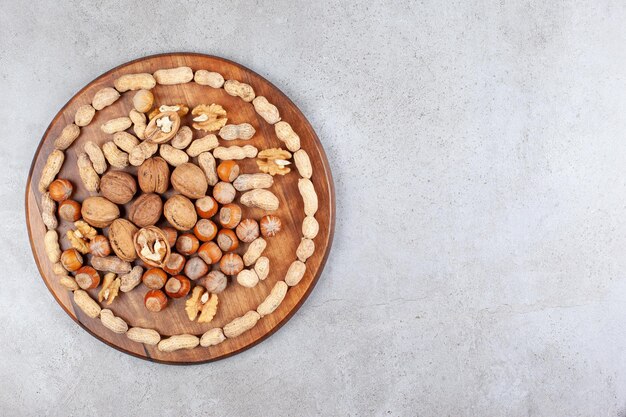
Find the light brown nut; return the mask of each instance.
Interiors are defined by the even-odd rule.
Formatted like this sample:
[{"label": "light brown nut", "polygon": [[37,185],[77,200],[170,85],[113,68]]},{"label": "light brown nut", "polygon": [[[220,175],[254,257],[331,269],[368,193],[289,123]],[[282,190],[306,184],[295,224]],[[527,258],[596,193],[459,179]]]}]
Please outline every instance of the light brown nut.
[{"label": "light brown nut", "polygon": [[91,104],[86,104],[79,107],[76,112],[74,122],[78,127],[83,127],[89,125],[95,115],[96,110]]},{"label": "light brown nut", "polygon": [[152,329],[143,328],[137,327],[133,327],[126,332],[126,336],[131,340],[148,345],[156,345],[160,342],[161,338],[160,334],[156,331]]},{"label": "light brown nut", "polygon": [[260,280],[265,280],[269,273],[270,263],[269,258],[261,256],[263,257],[259,257],[254,266],[254,269],[258,276]]},{"label": "light brown nut", "polygon": [[145,193],[154,193],[163,194],[168,190],[170,173],[167,162],[162,157],[153,157],[145,160],[138,169],[137,175],[140,188]]},{"label": "light brown nut", "polygon": [[223,86],[224,89],[229,95],[239,97],[243,100],[247,102],[251,102],[255,98],[255,94],[253,89],[250,85],[234,80],[226,80]]},{"label": "light brown nut", "polygon": [[221,105],[214,103],[210,105],[201,104],[192,109],[193,121],[192,127],[197,130],[202,130],[208,132],[217,131],[227,123],[227,114]]},{"label": "light brown nut", "polygon": [[93,196],[85,199],[83,202],[81,209],[81,213],[84,220],[91,226],[101,228],[109,226],[112,222],[120,216],[119,207],[105,198],[100,196]]},{"label": "light brown nut", "polygon": [[258,153],[258,160],[256,161],[259,168],[262,172],[272,175],[284,175],[290,172],[289,165],[292,163],[288,160],[293,156],[286,150],[279,148],[268,148]]},{"label": "light brown nut", "polygon": [[75,291],[75,290],[79,289],[79,287],[74,278],[66,275],[59,277],[59,282],[62,286],[71,291]]},{"label": "light brown nut", "polygon": [[124,171],[108,171],[101,179],[100,184],[101,194],[110,201],[116,204],[125,204],[131,201],[137,190],[137,186],[136,181],[132,175]]},{"label": "light brown nut", "polygon": [[53,181],[60,170],[63,164],[65,157],[64,152],[55,148],[50,154],[47,159],[41,174],[40,180],[38,185],[38,189],[41,193],[45,192]]},{"label": "light brown nut", "polygon": [[160,156],[164,159],[171,165],[175,167],[188,162],[189,158],[188,154],[181,150],[175,148],[168,144],[161,144],[159,152]]},{"label": "light brown nut", "polygon": [[222,204],[228,204],[233,202],[235,198],[236,194],[236,190],[231,183],[220,181],[214,186],[213,191],[213,196],[215,200]]},{"label": "light brown nut", "polygon": [[74,224],[76,228],[79,233],[79,237],[81,237],[87,239],[93,239],[97,236],[98,232],[92,227],[84,221],[80,220],[75,222],[74,223]]},{"label": "light brown nut", "polygon": [[238,273],[236,279],[238,284],[244,287],[251,288],[256,286],[259,282],[259,278],[255,271],[249,269],[245,269]]},{"label": "light brown nut", "polygon": [[298,135],[294,132],[290,124],[284,121],[280,121],[275,124],[275,132],[278,139],[284,142],[288,150],[292,152],[297,152],[300,148],[300,139]]},{"label": "light brown nut", "polygon": [[91,263],[93,268],[99,271],[109,272],[113,272],[117,274],[126,274],[130,272],[132,268],[131,264],[118,258],[117,256],[111,256],[107,257],[91,257]]},{"label": "light brown nut", "polygon": [[213,328],[204,333],[200,339],[200,346],[205,347],[213,346],[217,345],[222,342],[226,339],[221,328]]},{"label": "light brown nut", "polygon": [[125,152],[129,153],[141,142],[138,138],[131,134],[127,132],[118,132],[113,135],[113,141],[117,147]]},{"label": "light brown nut", "polygon": [[310,159],[307,153],[302,148],[293,154],[293,158],[297,169],[301,177],[305,178],[310,179],[312,175],[312,167]]},{"label": "light brown nut", "polygon": [[214,186],[219,180],[216,170],[216,162],[214,156],[209,152],[205,152],[198,155],[198,163],[203,170],[207,179],[207,181],[210,186]]},{"label": "light brown nut", "polygon": [[256,132],[256,131],[252,125],[248,123],[244,123],[240,124],[228,124],[221,128],[219,132],[219,136],[224,140],[248,140],[252,138]]},{"label": "light brown nut", "polygon": [[103,144],[102,149],[106,159],[112,167],[119,168],[125,168],[129,163],[129,155],[118,148],[112,140]]},{"label": "light brown nut", "polygon": [[243,220],[236,226],[236,235],[242,242],[249,243],[253,241],[260,236],[260,232],[259,223],[253,219],[248,218]]},{"label": "light brown nut", "polygon": [[289,286],[294,286],[298,284],[304,275],[306,269],[306,265],[302,262],[296,259],[290,266],[286,274],[285,279],[285,283]]},{"label": "light brown nut", "polygon": [[278,281],[274,286],[269,295],[265,299],[257,308],[257,313],[262,317],[270,314],[276,310],[280,305],[284,299],[286,295],[288,289],[288,285],[283,281]]},{"label": "light brown nut", "polygon": [[222,87],[224,83],[224,79],[222,75],[216,72],[212,72],[205,70],[197,70],[194,76],[194,80],[197,84],[209,86],[216,89]]},{"label": "light brown nut", "polygon": [[200,342],[198,337],[194,335],[188,334],[181,334],[172,336],[170,338],[161,340],[158,344],[158,350],[164,352],[172,352],[181,349],[190,349],[194,348],[198,346]]},{"label": "light brown nut", "polygon": [[115,273],[108,272],[104,277],[101,289],[98,294],[98,301],[100,302],[107,301],[107,305],[110,305],[119,293],[120,286],[121,282]]},{"label": "light brown nut", "polygon": [[100,318],[103,325],[107,328],[115,333],[120,334],[125,334],[128,330],[128,324],[121,318],[115,316],[111,310],[107,309],[102,309],[100,313]]},{"label": "light brown nut", "polygon": [[136,74],[129,74],[123,75],[114,81],[115,89],[121,93],[131,90],[132,91],[140,90],[142,89],[149,90],[155,87],[156,81],[152,75],[147,73],[138,73]]},{"label": "light brown nut", "polygon": [[194,204],[187,198],[181,195],[174,195],[165,202],[164,209],[164,215],[171,225],[178,230],[183,231],[191,230],[197,222],[197,215]]},{"label": "light brown nut", "polygon": [[303,220],[302,227],[302,233],[304,238],[310,239],[314,239],[317,235],[319,231],[319,224],[316,219],[312,216],[308,216]]},{"label": "light brown nut", "polygon": [[52,264],[59,262],[61,255],[61,250],[59,245],[59,241],[58,234],[55,230],[48,230],[44,237],[44,245],[46,254],[48,258]]},{"label": "light brown nut", "polygon": [[65,269],[61,263],[62,262],[57,262],[52,265],[52,269],[54,274],[63,276],[63,275],[67,274],[68,271],[66,270]]},{"label": "light brown nut", "polygon": [[131,262],[135,260],[137,256],[134,243],[133,238],[138,229],[135,225],[128,220],[124,219],[116,219],[111,224],[109,228],[109,240],[111,248],[116,255],[122,260]]},{"label": "light brown nut", "polygon": [[73,123],[72,123],[65,126],[61,133],[56,139],[54,143],[55,148],[60,150],[64,150],[70,147],[80,134],[80,127]]},{"label": "light brown nut", "polygon": [[108,121],[101,125],[101,129],[104,133],[109,134],[113,134],[117,132],[126,130],[132,126],[132,120],[128,117],[120,117],[118,118],[112,119]]},{"label": "light brown nut", "polygon": [[225,160],[239,160],[247,158],[254,158],[258,153],[258,149],[251,145],[246,145],[242,147],[237,146],[223,147],[218,147],[213,150],[213,154],[216,159]]},{"label": "light brown nut", "polygon": [[94,168],[91,161],[86,153],[83,152],[78,155],[77,160],[77,165],[81,179],[87,191],[92,192],[97,192],[99,188],[100,178]]},{"label": "light brown nut", "polygon": [[260,318],[260,315],[255,311],[250,310],[243,316],[239,317],[226,324],[223,328],[224,335],[228,338],[232,338],[236,337],[240,335],[246,331],[254,327]]},{"label": "light brown nut", "polygon": [[192,199],[198,199],[205,196],[208,188],[207,180],[201,168],[192,163],[186,163],[178,165],[173,171],[170,180],[170,181],[174,189],[185,196]]},{"label": "light brown nut", "polygon": [[141,139],[145,139],[145,131],[147,126],[145,114],[140,112],[135,109],[132,109],[129,114],[129,117],[133,124],[133,130],[136,136]]},{"label": "light brown nut", "polygon": [[219,301],[217,294],[210,294],[210,296],[208,292],[202,296],[200,300],[202,304],[201,311],[197,321],[199,323],[207,323],[211,322],[217,312],[218,305]]},{"label": "light brown nut", "polygon": [[307,216],[314,216],[318,209],[318,198],[313,185],[309,179],[304,178],[298,180],[298,188],[303,200],[304,204],[304,211]]},{"label": "light brown nut", "polygon": [[134,109],[142,113],[148,112],[152,107],[154,103],[154,96],[152,92],[148,90],[138,90],[133,97],[133,105]]},{"label": "light brown nut", "polygon": [[237,177],[233,183],[235,189],[240,192],[252,190],[254,189],[269,188],[273,185],[273,178],[271,175],[264,173],[257,173],[255,174],[242,174]]},{"label": "light brown nut", "polygon": [[269,211],[273,211],[279,209],[279,200],[271,191],[263,189],[257,189],[249,191],[242,194],[240,198],[240,201],[244,206],[258,208]]},{"label": "light brown nut", "polygon": [[58,221],[55,214],[56,210],[56,205],[55,201],[51,198],[49,193],[47,192],[41,195],[41,211],[42,220],[44,224],[48,230],[52,230],[56,229],[58,225]]},{"label": "light brown nut", "polygon": [[161,217],[163,210],[163,204],[160,195],[152,193],[147,193],[139,196],[131,205],[128,210],[128,216],[129,220],[139,227],[151,226],[157,223]]},{"label": "light brown nut", "polygon": [[110,244],[108,238],[102,235],[98,235],[90,240],[89,245],[89,252],[94,256],[101,256],[99,257],[109,256],[111,252]]},{"label": "light brown nut", "polygon": [[305,262],[314,252],[315,248],[315,244],[311,239],[303,238],[300,243],[296,251],[296,255],[300,261]]},{"label": "light brown nut", "polygon": [[167,235],[160,228],[153,226],[148,226],[139,230],[134,236],[133,240],[138,257],[147,265],[158,268],[162,268],[166,264],[171,253],[171,249],[167,239]]},{"label": "light brown nut", "polygon": [[181,126],[178,132],[170,142],[171,146],[177,149],[181,150],[186,148],[191,142],[193,138],[193,133],[190,127],[186,126]]},{"label": "light brown nut", "polygon": [[201,138],[192,141],[187,150],[187,154],[192,157],[195,157],[201,154],[201,153],[209,151],[219,146],[218,138],[213,134],[209,134]]},{"label": "light brown nut", "polygon": [[193,80],[194,75],[192,69],[189,67],[182,66],[182,67],[173,68],[169,69],[160,69],[156,71],[153,75],[157,83],[161,85],[171,85],[182,84],[187,83]]},{"label": "light brown nut", "polygon": [[72,247],[77,250],[82,254],[86,254],[90,252],[89,245],[86,239],[82,238],[80,232],[73,230],[69,230],[65,233],[68,240],[69,240]]},{"label": "light brown nut", "polygon": [[86,141],[83,146],[85,152],[88,156],[96,173],[102,175],[106,171],[107,167],[107,163],[104,155],[101,149],[95,142],[91,141]]},{"label": "light brown nut", "polygon": [[132,291],[135,287],[141,283],[141,279],[143,274],[143,268],[140,266],[135,266],[131,271],[127,273],[120,276],[120,290],[123,292],[128,292]]},{"label": "light brown nut", "polygon": [[74,297],[73,295],[74,302],[86,315],[92,318],[98,317],[101,311],[101,308],[96,301],[92,299],[90,295],[86,291],[79,289],[74,291]]},{"label": "light brown nut", "polygon": [[228,284],[228,280],[225,274],[217,270],[209,272],[205,277],[200,278],[197,283],[205,288],[208,292],[216,294],[223,292],[226,288]]},{"label": "light brown nut", "polygon": [[160,145],[145,141],[138,145],[133,148],[129,154],[129,163],[134,166],[140,166],[145,160],[149,158],[157,152]]},{"label": "light brown nut", "polygon": [[272,104],[263,96],[257,96],[252,102],[255,110],[267,123],[271,124],[275,124],[281,120],[279,112],[276,106]]},{"label": "light brown nut", "polygon": [[105,87],[97,92],[94,96],[92,103],[93,108],[98,111],[113,104],[115,102],[120,98],[119,92],[114,89],[110,87]]},{"label": "light brown nut", "polygon": [[260,237],[251,242],[248,248],[243,256],[244,265],[248,266],[253,265],[264,251],[268,243],[261,237]]}]

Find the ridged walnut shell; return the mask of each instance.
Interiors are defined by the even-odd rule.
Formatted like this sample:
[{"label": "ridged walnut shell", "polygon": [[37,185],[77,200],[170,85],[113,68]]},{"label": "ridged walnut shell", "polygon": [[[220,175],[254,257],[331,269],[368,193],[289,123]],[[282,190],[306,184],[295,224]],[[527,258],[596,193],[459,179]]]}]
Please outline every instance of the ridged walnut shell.
[{"label": "ridged walnut shell", "polygon": [[120,216],[120,211],[118,206],[106,198],[99,196],[92,196],[94,197],[89,197],[84,200],[81,209],[81,214],[84,220],[93,227],[103,228],[108,226],[116,219]]},{"label": "ridged walnut shell", "polygon": [[131,221],[139,227],[144,227],[153,225],[157,223],[161,216],[163,207],[162,201],[159,195],[151,193],[147,194],[143,194],[136,199],[131,205],[129,209],[128,216],[129,220]]},{"label": "ridged walnut shell", "polygon": [[135,249],[139,258],[147,265],[161,268],[166,265],[171,253],[171,249],[164,231],[154,226],[149,226],[139,230],[134,237],[134,241]]},{"label": "ridged walnut shell", "polygon": [[[174,137],[180,128],[180,116],[175,112],[164,112],[156,115],[149,123],[145,130],[145,140],[152,143],[159,144],[166,143]],[[159,127],[157,123],[161,123],[160,120],[169,118],[171,125],[168,131],[164,131],[163,127]]]},{"label": "ridged walnut shell", "polygon": [[197,214],[193,203],[185,196],[179,194],[173,196],[167,200],[164,206],[164,215],[171,225],[178,230],[182,231],[191,230],[194,226],[197,220]]},{"label": "ridged walnut shell", "polygon": [[162,157],[154,157],[144,161],[138,169],[138,176],[139,186],[144,193],[155,193],[162,194],[166,192],[169,187],[169,179],[170,171],[167,163]]},{"label": "ridged walnut shell", "polygon": [[208,186],[207,180],[203,170],[193,163],[183,163],[175,168],[171,176],[171,182],[174,189],[185,196],[194,199],[198,199],[205,196]]},{"label": "ridged walnut shell", "polygon": [[120,171],[109,171],[101,178],[100,185],[101,194],[112,202],[118,204],[126,204],[132,199],[137,190],[137,185],[133,176],[126,172]]},{"label": "ridged walnut shell", "polygon": [[132,262],[137,258],[137,254],[133,240],[134,236],[138,229],[133,223],[125,219],[116,219],[110,226],[108,236],[110,245],[115,254],[121,259],[125,261]]}]

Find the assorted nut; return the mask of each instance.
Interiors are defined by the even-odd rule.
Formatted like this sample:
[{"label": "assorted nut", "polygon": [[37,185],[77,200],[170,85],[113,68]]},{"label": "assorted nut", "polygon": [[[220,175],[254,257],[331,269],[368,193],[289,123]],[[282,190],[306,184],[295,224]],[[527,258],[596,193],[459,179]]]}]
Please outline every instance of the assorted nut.
[{"label": "assorted nut", "polygon": [[208,105],[202,104],[195,107],[191,112],[193,119],[193,128],[197,130],[202,130],[208,132],[217,131],[227,124],[227,113],[220,104],[214,104]]}]

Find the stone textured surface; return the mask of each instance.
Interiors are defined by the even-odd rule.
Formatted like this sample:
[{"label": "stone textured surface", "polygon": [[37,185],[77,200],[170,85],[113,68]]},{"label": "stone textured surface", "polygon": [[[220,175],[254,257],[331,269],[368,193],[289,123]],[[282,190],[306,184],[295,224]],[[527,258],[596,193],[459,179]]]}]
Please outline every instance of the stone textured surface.
[{"label": "stone textured surface", "polygon": [[[3,150],[0,154],[0,247],[5,262],[0,299],[0,410],[10,416],[206,415],[581,416],[626,416],[626,171],[626,61],[625,2],[615,1],[481,1],[311,2],[304,5],[288,1],[234,2],[0,1],[0,95]],[[179,50],[209,53],[233,59],[259,72],[288,94],[311,121],[326,147],[336,181],[337,223],[333,252],[318,286],[298,314],[276,335],[249,351],[218,363],[189,367],[160,366],[127,356],[95,340],[67,317],[41,282],[29,249],[24,221],[23,192],[32,154],[52,115],[85,83],[117,64],[148,54]]]}]

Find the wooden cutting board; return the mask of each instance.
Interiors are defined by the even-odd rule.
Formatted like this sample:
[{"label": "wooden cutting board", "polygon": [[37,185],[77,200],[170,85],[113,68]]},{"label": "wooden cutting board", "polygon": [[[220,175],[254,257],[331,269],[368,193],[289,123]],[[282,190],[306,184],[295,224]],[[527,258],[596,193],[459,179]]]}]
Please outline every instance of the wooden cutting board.
[{"label": "wooden cutting board", "polygon": [[[43,280],[61,307],[80,325],[91,334],[108,345],[132,355],[158,362],[174,364],[189,364],[206,362],[230,356],[253,346],[273,334],[300,308],[318,280],[331,247],[335,217],[335,203],[332,177],[323,148],[312,127],[297,107],[277,88],[256,73],[234,62],[217,57],[190,53],[174,53],[147,57],[124,64],[105,73],[80,90],[54,117],[35,152],[26,188],[26,216],[33,254]],[[315,216],[321,228],[314,240],[316,251],[306,262],[307,270],[301,282],[289,289],[283,302],[275,312],[260,319],[254,328],[238,336],[211,347],[199,347],[167,353],[159,351],[156,347],[137,343],[104,327],[98,318],[92,319],[75,306],[71,292],[61,286],[44,251],[43,238],[46,230],[41,218],[41,195],[36,187],[47,157],[53,149],[54,140],[68,123],[72,123],[77,108],[92,101],[94,94],[103,87],[113,86],[114,80],[124,74],[141,73],[189,65],[194,71],[204,69],[221,73],[226,80],[232,79],[250,84],[258,95],[263,95],[279,109],[282,119],[290,124],[300,137],[302,148],[309,154],[313,168],[312,180],[319,199],[319,208]],[[277,175],[271,189],[280,199],[280,208],[274,213],[282,219],[283,229],[279,235],[269,239],[264,255],[270,259],[270,275],[253,288],[242,287],[231,279],[228,287],[219,297],[218,313],[210,324],[198,324],[189,320],[184,311],[185,298],[172,300],[166,309],[158,313],[151,313],[143,306],[143,298],[148,289],[141,284],[130,293],[122,293],[109,308],[131,326],[156,329],[164,338],[174,334],[191,333],[199,336],[210,328],[221,327],[250,310],[254,310],[265,298],[278,280],[283,280],[291,262],[296,259],[295,252],[301,238],[301,225],[304,217],[303,202],[297,187],[299,176],[295,166],[290,173],[282,177]],[[258,132],[250,141],[220,141],[223,146],[251,144],[261,149],[286,146],[275,135],[274,127],[258,116],[252,105],[219,89],[199,85],[193,82],[169,86],[157,85],[153,90],[156,104],[184,103],[191,108],[199,104],[220,103],[228,113],[228,123],[251,123]],[[85,141],[92,140],[99,144],[112,140],[112,136],[102,132],[100,126],[107,120],[128,115],[132,107],[133,92],[127,92],[113,105],[97,112],[91,124],[81,129],[81,135],[67,151],[63,167],[57,177],[69,179],[78,189],[72,198],[81,201],[89,195],[81,182],[76,166],[76,159]],[[58,230],[63,251],[71,246],[63,236],[72,224],[59,219]],[[255,159],[239,161],[243,173],[258,172]],[[242,207],[245,217],[260,219],[264,211]],[[194,130],[194,139],[206,134]],[[97,296],[98,288],[90,291],[92,298]],[[238,251],[242,255],[248,245],[243,245]],[[183,120],[190,126],[190,115]],[[136,174],[136,167],[128,170]]]}]

